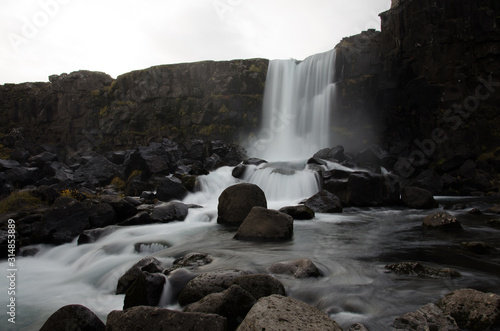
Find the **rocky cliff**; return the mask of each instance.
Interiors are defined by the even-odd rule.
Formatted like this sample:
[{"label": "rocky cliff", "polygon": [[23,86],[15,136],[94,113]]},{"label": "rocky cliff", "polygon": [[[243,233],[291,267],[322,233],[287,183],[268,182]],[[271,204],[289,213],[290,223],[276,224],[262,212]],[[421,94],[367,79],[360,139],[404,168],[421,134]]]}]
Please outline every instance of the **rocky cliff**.
[{"label": "rocky cliff", "polygon": [[[500,2],[495,0],[465,1],[443,0],[394,0],[391,9],[381,14],[381,31],[370,30],[344,39],[336,46],[337,53],[335,79],[338,95],[331,128],[335,144],[344,144],[349,151],[361,151],[376,143],[388,153],[371,150],[372,157],[385,158],[383,165],[404,178],[417,177],[429,169],[442,175],[459,170],[467,161],[469,169],[459,173],[451,173],[450,183],[438,185],[438,189],[469,176],[469,180],[482,182],[481,187],[472,187],[466,194],[475,189],[486,190],[494,179],[489,175],[481,179],[479,174],[499,172],[500,118]],[[240,142],[259,127],[268,60],[254,59],[219,62],[205,62],[160,66],[125,74],[114,80],[106,74],[84,71],[50,77],[50,83],[31,83],[0,86],[0,129],[6,135],[12,128],[23,127],[25,137],[33,141],[57,143],[77,149],[118,150],[167,138],[181,143],[196,138],[207,140],[222,139],[229,142]],[[1,157],[8,156],[8,150],[4,149]]]},{"label": "rocky cliff", "polygon": [[159,66],[122,75],[115,79],[104,73],[83,71],[51,76],[49,83],[6,84],[0,87],[0,128],[4,134],[17,127],[23,127],[25,137],[32,141],[60,144],[76,149],[116,150],[130,148],[164,138],[185,141],[196,138],[223,139],[227,141],[235,141],[258,127],[268,60],[255,59],[218,62],[209,61],[205,62]]}]

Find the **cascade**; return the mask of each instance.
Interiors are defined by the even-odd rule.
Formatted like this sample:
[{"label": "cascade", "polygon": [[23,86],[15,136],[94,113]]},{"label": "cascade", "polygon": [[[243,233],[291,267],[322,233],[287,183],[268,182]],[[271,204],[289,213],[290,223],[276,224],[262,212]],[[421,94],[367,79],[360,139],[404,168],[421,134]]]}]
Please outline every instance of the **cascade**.
[{"label": "cascade", "polygon": [[324,53],[313,55],[300,62],[292,59],[288,60],[272,60],[269,65],[265,87],[262,119],[263,125],[259,135],[259,139],[248,149],[256,156],[271,161],[286,161],[304,159],[308,158],[318,150],[330,146],[329,127],[330,119],[335,93],[334,75],[335,61],[335,49]]}]

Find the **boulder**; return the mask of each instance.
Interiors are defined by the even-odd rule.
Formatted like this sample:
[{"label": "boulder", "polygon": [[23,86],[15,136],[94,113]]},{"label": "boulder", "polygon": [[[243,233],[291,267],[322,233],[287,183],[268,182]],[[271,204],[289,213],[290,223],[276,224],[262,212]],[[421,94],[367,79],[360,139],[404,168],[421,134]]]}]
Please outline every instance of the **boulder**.
[{"label": "boulder", "polygon": [[280,262],[274,264],[269,267],[269,271],[275,274],[280,274],[291,275],[296,278],[318,277],[322,275],[316,265],[308,258],[303,258],[295,260]]},{"label": "boulder", "polygon": [[500,296],[492,293],[486,293],[471,289],[459,289],[448,294],[435,304],[442,309],[444,313],[449,315],[454,318],[460,328],[474,330],[488,330],[495,329],[500,327]]},{"label": "boulder", "polygon": [[221,292],[230,287],[233,280],[239,276],[248,275],[248,272],[235,269],[231,269],[229,270],[225,270],[203,273],[190,281],[179,294],[178,302],[182,305],[186,305],[200,300],[208,294]]},{"label": "boulder", "polygon": [[141,272],[132,284],[126,291],[123,309],[125,309],[137,306],[157,306],[160,300],[163,290],[165,282],[165,275],[158,273]]},{"label": "boulder", "polygon": [[326,314],[318,309],[303,302],[295,299],[278,295],[273,295],[259,299],[249,312],[238,328],[238,331],[254,331],[269,330],[267,331],[282,330],[292,331],[305,330],[342,331],[342,328]]},{"label": "boulder", "polygon": [[344,150],[344,146],[338,145],[337,146],[330,148],[326,148],[322,149],[314,154],[313,158],[321,159],[336,162],[341,162],[345,160]]},{"label": "boulder", "polygon": [[106,236],[115,231],[120,227],[116,226],[107,226],[109,227],[101,228],[91,229],[83,231],[78,238],[77,244],[80,245],[84,244],[93,243],[95,242],[102,237]]},{"label": "boulder", "polygon": [[112,206],[108,204],[104,203],[98,204],[92,204],[87,207],[89,214],[89,223],[91,227],[96,228],[107,227],[105,226],[116,224],[116,214]]},{"label": "boulder", "polygon": [[181,200],[187,195],[188,191],[182,184],[181,180],[175,177],[169,177],[171,178],[166,178],[161,181],[158,186],[156,194],[157,199],[161,201],[167,202],[173,200]]},{"label": "boulder", "polygon": [[169,202],[167,203],[162,203],[155,206],[151,215],[152,222],[161,223],[166,223],[174,221],[183,221],[186,217],[188,213],[188,206],[180,202]]},{"label": "boulder", "polygon": [[489,208],[485,211],[489,213],[500,214],[500,205],[496,205],[494,206]]},{"label": "boulder", "polygon": [[397,318],[391,325],[391,326],[397,330],[403,330],[407,331],[411,330],[420,331],[430,330],[451,331],[460,331],[454,318],[449,315],[444,313],[441,309],[434,304],[430,303],[418,309],[417,311],[405,314]]},{"label": "boulder", "polygon": [[417,262],[401,262],[403,263],[398,263],[386,265],[385,269],[398,274],[403,275],[416,276],[426,278],[457,278],[462,276],[459,272],[453,269],[447,268],[434,268],[423,265]]},{"label": "boulder", "polygon": [[252,209],[238,229],[238,230],[234,238],[238,240],[263,241],[279,241],[291,239],[293,235],[293,218],[289,215],[273,210],[262,207],[253,207]]},{"label": "boulder", "polygon": [[146,211],[141,211],[135,215],[119,223],[120,226],[125,226],[144,225],[148,224],[157,223],[156,222],[152,220],[150,214]]},{"label": "boulder", "polygon": [[213,259],[209,254],[205,253],[198,253],[194,252],[186,255],[182,257],[175,259],[171,268],[167,269],[164,273],[168,275],[168,274],[177,269],[181,268],[194,269],[207,264],[212,263]]},{"label": "boulder", "polygon": [[267,201],[264,192],[257,185],[248,183],[241,183],[239,184],[233,185],[225,189],[219,197],[218,202],[218,215],[217,222],[218,224],[239,225],[243,222],[254,206],[257,206],[267,208]]},{"label": "boulder", "polygon": [[497,250],[496,249],[490,245],[487,244],[483,242],[462,242],[461,245],[463,248],[474,253],[479,254],[488,254],[493,252]]},{"label": "boulder", "polygon": [[155,190],[155,186],[153,184],[142,181],[138,178],[133,178],[126,186],[123,192],[125,196],[141,196],[141,194],[145,191],[153,191]]},{"label": "boulder", "polygon": [[439,212],[426,216],[424,219],[422,225],[425,229],[439,229],[448,231],[461,230],[463,229],[459,221],[453,216],[446,212]]},{"label": "boulder", "polygon": [[487,221],[487,225],[495,228],[500,228],[500,219],[494,219]]},{"label": "boulder", "polygon": [[369,331],[367,327],[360,323],[356,323],[352,325],[346,330],[349,331]]},{"label": "boulder", "polygon": [[280,281],[273,277],[269,275],[265,274],[251,274],[237,277],[232,281],[231,285],[240,285],[243,289],[249,293],[257,300],[263,297],[269,296],[275,294],[286,296],[286,292],[284,286]]},{"label": "boulder", "polygon": [[431,192],[424,189],[419,188],[415,187],[404,187],[401,191],[401,199],[404,205],[410,208],[419,209],[429,209],[436,208],[440,205],[435,201],[433,196]]},{"label": "boulder", "polygon": [[246,291],[240,285],[233,285],[222,292],[209,294],[199,301],[188,305],[184,310],[184,312],[196,312],[220,315],[226,318],[228,322],[228,330],[235,330],[256,302],[255,298]]},{"label": "boulder", "polygon": [[89,214],[83,203],[71,198],[61,197],[56,200],[53,208],[44,214],[39,227],[34,235],[43,243],[54,244],[58,245],[70,242],[76,237],[89,227]]},{"label": "boulder", "polygon": [[300,205],[296,206],[288,206],[280,208],[279,211],[286,214],[290,215],[294,220],[309,220],[314,218],[315,214],[313,210],[305,205]]},{"label": "boulder", "polygon": [[132,266],[125,274],[120,277],[118,281],[116,290],[116,294],[125,294],[130,287],[141,274],[145,272],[154,273],[162,272],[162,263],[153,257],[145,257]]},{"label": "boulder", "polygon": [[322,190],[305,201],[303,204],[312,210],[317,213],[341,213],[343,209],[342,204],[339,198],[335,195],[325,190]]},{"label": "boulder", "polygon": [[174,331],[198,330],[211,331],[225,331],[227,326],[227,320],[223,317],[215,314],[193,313],[182,312],[154,307],[141,306],[137,307],[133,307],[123,311],[113,311],[107,316],[106,331],[137,330],[160,331],[170,330],[168,331]]},{"label": "boulder", "polygon": [[135,170],[141,171],[145,179],[150,177],[151,175],[158,174],[168,175],[173,169],[175,164],[180,158],[181,153],[177,144],[164,139],[163,143],[152,143],[146,147],[141,146],[131,153],[129,162],[126,171],[127,177]]},{"label": "boulder", "polygon": [[103,186],[109,184],[116,175],[117,173],[117,166],[111,162],[102,155],[95,153],[89,156],[81,157],[87,162],[74,171],[74,181],[78,183],[84,183],[86,187],[97,186]]},{"label": "boulder", "polygon": [[112,206],[116,214],[116,222],[120,222],[137,214],[137,209],[131,203],[117,195],[104,194],[100,196],[101,203],[106,203]]},{"label": "boulder", "polygon": [[81,305],[68,305],[61,308],[51,315],[41,328],[40,331],[65,331],[70,330],[93,331],[105,331],[105,324],[90,310],[88,308]]},{"label": "boulder", "polygon": [[243,178],[247,168],[247,166],[243,164],[238,164],[232,171],[232,176],[236,178]]}]

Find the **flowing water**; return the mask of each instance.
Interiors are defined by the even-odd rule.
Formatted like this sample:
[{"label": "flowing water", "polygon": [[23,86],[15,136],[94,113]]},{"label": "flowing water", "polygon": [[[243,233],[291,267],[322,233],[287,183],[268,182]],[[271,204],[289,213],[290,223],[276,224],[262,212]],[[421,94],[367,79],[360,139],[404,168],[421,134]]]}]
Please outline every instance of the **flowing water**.
[{"label": "flowing water", "polygon": [[[276,275],[284,284],[289,295],[324,310],[344,328],[355,322],[365,323],[371,330],[388,330],[391,322],[398,316],[435,301],[454,289],[468,287],[500,293],[500,259],[498,253],[482,256],[467,252],[459,247],[462,241],[484,241],[500,250],[500,230],[486,226],[486,221],[495,215],[471,216],[465,212],[472,207],[483,209],[497,201],[486,202],[473,198],[440,198],[441,209],[449,205],[466,203],[467,209],[449,211],[458,217],[466,230],[461,233],[448,234],[421,230],[422,218],[435,211],[421,211],[402,208],[346,208],[342,214],[317,214],[312,221],[294,221],[294,235],[292,240],[276,243],[250,242],[233,240],[234,230],[217,225],[217,200],[224,188],[242,181],[255,183],[263,189],[268,200],[268,207],[273,209],[296,204],[320,190],[319,176],[307,166],[304,160],[321,147],[328,147],[328,115],[335,89],[332,83],[334,51],[306,59],[298,65],[295,61],[271,61],[266,87],[265,126],[262,130],[269,135],[254,148],[259,156],[275,162],[248,167],[241,181],[231,176],[232,167],[223,167],[205,176],[198,177],[198,191],[185,197],[184,203],[199,205],[203,208],[192,208],[184,222],[126,227],[112,227],[110,233],[94,243],[78,246],[76,241],[56,247],[38,244],[39,251],[35,256],[17,258],[16,325],[7,325],[11,330],[38,330],[50,315],[65,304],[83,304],[104,320],[110,311],[122,309],[124,295],[114,295],[118,278],[135,263],[146,256],[154,256],[169,267],[176,258],[192,252],[210,253],[214,262],[200,268],[199,272],[236,268],[258,273],[268,273],[267,267],[276,262],[305,257],[310,258],[321,270],[322,278],[298,279]],[[458,279],[426,279],[385,273],[385,264],[403,261],[419,261],[431,266],[455,268],[464,275]],[[180,310],[172,296],[172,288],[167,280],[162,294],[161,305]],[[0,277],[0,289],[8,289],[8,278]],[[6,308],[8,297],[1,294],[0,305]],[[335,163],[328,163],[327,168],[347,169]],[[7,270],[7,261],[0,261],[0,269]],[[4,315],[0,325],[6,326],[8,315]]]}]

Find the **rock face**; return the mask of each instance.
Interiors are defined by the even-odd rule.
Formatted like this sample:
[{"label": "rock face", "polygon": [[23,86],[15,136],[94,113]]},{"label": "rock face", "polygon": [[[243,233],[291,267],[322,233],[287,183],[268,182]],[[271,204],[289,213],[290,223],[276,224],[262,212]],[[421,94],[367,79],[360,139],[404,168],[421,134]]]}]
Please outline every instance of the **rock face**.
[{"label": "rock face", "polygon": [[238,230],[234,238],[239,240],[262,241],[279,241],[291,239],[293,235],[293,218],[287,214],[261,207],[253,207],[252,209],[238,229]]},{"label": "rock face", "polygon": [[240,225],[251,211],[253,207],[257,206],[267,208],[267,201],[264,192],[256,184],[242,183],[240,184],[232,185],[223,191],[219,198],[217,223],[221,224],[236,225]]},{"label": "rock face", "polygon": [[140,307],[135,307],[122,311],[112,311],[108,316],[106,326],[106,331],[139,330],[161,331],[166,330],[178,331],[193,330],[222,331],[226,331],[227,321],[224,317],[215,314],[193,313],[188,313],[153,307],[148,307],[142,306]]},{"label": "rock face", "polygon": [[418,209],[428,209],[437,208],[439,205],[435,200],[431,192],[417,187],[404,187],[401,192],[401,199],[403,203],[407,206],[411,208]]},{"label": "rock face", "polygon": [[322,275],[319,270],[315,264],[310,260],[306,258],[303,258],[290,261],[280,262],[274,264],[269,267],[269,271],[273,273],[278,274],[292,275],[296,278],[318,277]]},{"label": "rock face", "polygon": [[500,327],[500,295],[489,293],[485,293],[471,289],[461,289],[450,293],[440,300],[436,305],[442,309],[444,313],[448,314],[454,318],[460,328],[475,330],[490,330]]},{"label": "rock face", "polygon": [[423,330],[459,331],[460,329],[454,319],[454,318],[448,315],[444,314],[442,310],[434,304],[431,303],[418,309],[417,311],[405,314],[397,318],[391,325],[393,327],[397,330]]},{"label": "rock face", "polygon": [[186,141],[196,137],[200,138],[215,137],[229,141],[235,141],[245,134],[255,129],[259,119],[265,78],[267,72],[268,60],[254,59],[217,62],[210,61],[159,66],[124,74],[114,80],[108,75],[99,72],[81,71],[50,77],[50,83],[7,84],[0,87],[0,106],[1,116],[0,129],[4,131],[13,127],[23,127],[30,140],[64,144],[74,149],[86,146],[94,148],[130,148],[154,139],[166,137],[180,141]]},{"label": "rock face", "polygon": [[223,291],[228,288],[234,279],[240,276],[249,274],[247,272],[233,269],[235,270],[226,270],[204,273],[191,280],[181,292],[179,296],[178,300],[181,305],[186,305],[198,301],[207,295],[213,293],[218,293]]},{"label": "rock face", "polygon": [[40,331],[63,331],[70,330],[93,331],[105,331],[105,324],[89,309],[81,305],[69,305],[61,308],[51,315],[41,328]]},{"label": "rock face", "polygon": [[215,293],[205,296],[203,299],[188,306],[183,310],[186,312],[195,312],[215,314],[225,317],[228,321],[228,328],[231,330],[235,330],[238,325],[245,317],[255,303],[255,298],[246,291],[240,285],[233,285],[224,291],[219,293]]},{"label": "rock face", "polygon": [[454,231],[463,229],[460,223],[456,218],[449,214],[445,212],[439,212],[426,216],[424,219],[422,226],[427,229],[437,229]]},{"label": "rock face", "polygon": [[298,300],[278,295],[274,295],[261,298],[252,308],[237,330],[244,331],[271,330],[269,331],[288,330],[292,331],[299,330],[318,330],[341,331],[342,329],[336,322],[332,320],[323,312]]}]

